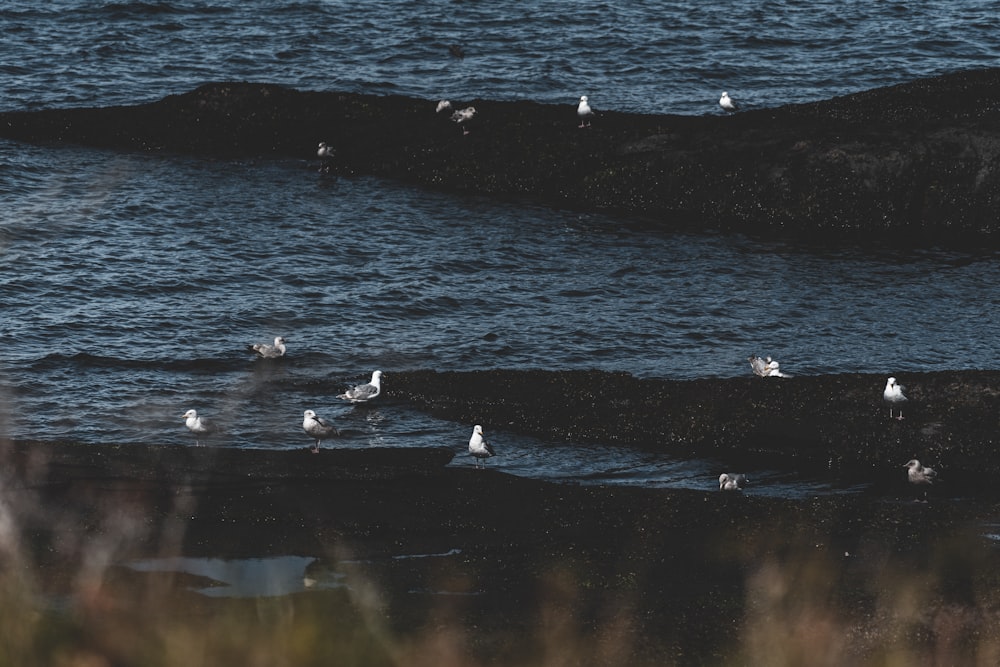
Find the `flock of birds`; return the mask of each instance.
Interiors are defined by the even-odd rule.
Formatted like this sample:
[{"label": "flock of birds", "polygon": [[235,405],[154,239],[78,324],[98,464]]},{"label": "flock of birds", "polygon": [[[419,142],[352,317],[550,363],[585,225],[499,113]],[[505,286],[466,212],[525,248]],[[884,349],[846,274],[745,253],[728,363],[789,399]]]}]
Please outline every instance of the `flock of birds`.
[{"label": "flock of birds", "polygon": [[[305,434],[314,439],[314,443],[311,449],[312,453],[318,453],[323,440],[329,439],[341,435],[335,425],[311,409],[306,409],[303,414],[302,428]],[[380,370],[374,370],[369,382],[351,387],[336,397],[355,404],[372,401],[381,395],[381,380],[384,373]],[[186,427],[195,437],[195,446],[201,446],[201,438],[222,432],[219,426],[198,413],[195,409],[189,409],[182,416]],[[484,467],[486,459],[495,455],[495,451],[489,442],[485,439],[482,425],[475,425],[469,444],[469,452],[477,461],[477,467],[481,462]],[[263,359],[277,359],[285,356],[287,351],[286,340],[279,336],[274,339],[273,344],[259,343],[248,345],[247,349]]]},{"label": "flock of birds", "polygon": [[[904,387],[900,385],[895,377],[888,377],[883,393],[883,400],[889,409],[889,417],[899,420],[903,419],[902,407],[909,400],[904,393]],[[937,478],[937,473],[933,468],[924,466],[916,459],[912,459],[903,466],[908,469],[908,481],[923,491],[923,497],[926,501],[926,488],[934,484]],[[754,355],[747,358],[755,375],[762,377],[791,377],[780,371],[780,363],[769,356],[764,358]],[[747,482],[746,476],[741,474],[725,473],[719,477],[720,490],[731,491],[742,490]],[[723,100],[728,96],[723,93]]]},{"label": "flock of birds", "polygon": [[[339,436],[339,432],[335,425],[309,408],[303,412],[302,430],[315,441],[311,449],[312,453],[318,453],[323,440]],[[366,403],[378,397],[381,393],[382,370],[374,370],[369,382],[349,388],[336,397],[353,403]],[[895,377],[888,377],[882,398],[888,406],[890,418],[903,419],[902,406],[908,400]],[[476,460],[477,467],[485,465],[487,459],[496,455],[494,448],[485,438],[483,426],[476,424],[468,445],[468,451]],[[218,426],[197,413],[196,409],[188,409],[182,417],[187,428],[195,437],[196,445],[201,445],[199,438],[220,432]],[[908,482],[924,490],[926,500],[926,488],[936,482],[937,474],[933,468],[923,466],[915,458],[904,465],[908,470]],[[752,354],[748,359],[753,373],[760,377],[791,377],[781,371],[779,362],[769,356],[762,358]],[[284,357],[287,351],[286,340],[279,335],[272,343],[257,343],[246,347],[260,358],[273,359]],[[719,489],[723,491],[742,491],[748,482],[747,475],[739,473],[722,473],[719,478]]]}]

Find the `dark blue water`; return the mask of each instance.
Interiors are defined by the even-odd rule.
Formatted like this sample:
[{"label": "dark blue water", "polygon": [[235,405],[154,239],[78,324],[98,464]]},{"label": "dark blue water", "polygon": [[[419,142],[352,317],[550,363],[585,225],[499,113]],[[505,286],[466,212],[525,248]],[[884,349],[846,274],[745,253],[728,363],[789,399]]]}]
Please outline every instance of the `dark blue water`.
[{"label": "dark blue water", "polygon": [[[399,404],[354,410],[334,396],[380,367],[387,375],[407,369],[596,368],[667,378],[746,375],[748,353],[774,355],[791,375],[854,371],[880,373],[999,367],[997,309],[1000,268],[996,255],[849,247],[826,251],[739,237],[652,234],[628,219],[550,210],[529,205],[425,192],[370,178],[325,178],[306,161],[226,161],[1,143],[0,148],[0,309],[4,343],[0,373],[7,437],[103,442],[192,443],[179,415],[193,407],[225,424],[220,446],[288,448],[307,446],[300,417],[306,407],[336,421],[346,434],[336,447],[448,445],[463,453],[473,425],[438,421]],[[967,67],[997,64],[996,19],[989,4],[757,3],[522,3],[509,7],[483,2],[359,3],[112,3],[54,2],[0,10],[3,108],[111,104],[155,99],[213,79],[275,81],[302,88],[453,97],[527,98],[571,104],[583,92],[598,106],[627,110],[714,114],[720,89],[759,105],[806,101]],[[724,461],[672,461],[650,453],[574,443],[541,442],[486,424],[500,455],[490,463],[510,472],[561,480],[712,488]],[[758,493],[799,494],[826,489],[825,482],[750,470]],[[286,336],[290,357],[279,363],[256,362],[244,345]],[[465,58],[448,55],[450,45],[461,45]]]}]

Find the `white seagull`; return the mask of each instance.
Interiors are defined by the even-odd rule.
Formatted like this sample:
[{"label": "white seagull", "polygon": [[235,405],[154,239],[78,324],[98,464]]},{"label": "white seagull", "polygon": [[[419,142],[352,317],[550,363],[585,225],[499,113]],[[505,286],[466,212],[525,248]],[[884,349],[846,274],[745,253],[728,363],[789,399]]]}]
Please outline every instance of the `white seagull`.
[{"label": "white seagull", "polygon": [[720,106],[727,112],[733,112],[737,111],[739,107],[735,101],[729,96],[728,92],[722,92],[719,102]]},{"label": "white seagull", "polygon": [[780,370],[780,363],[770,357],[762,358],[752,354],[748,359],[755,374],[762,377],[790,377]]},{"label": "white seagull", "polygon": [[323,158],[333,158],[335,155],[335,149],[331,146],[324,142],[320,142],[318,145],[317,156]]},{"label": "white seagull", "polygon": [[442,99],[437,103],[436,108],[436,113],[440,113],[444,111],[450,110],[452,109],[452,105],[450,101],[445,99]]},{"label": "white seagull", "polygon": [[279,336],[274,339],[274,344],[258,343],[247,346],[247,349],[256,353],[259,357],[266,358],[276,358],[283,357],[286,352],[286,342],[283,337]]},{"label": "white seagull", "polygon": [[379,396],[381,391],[381,385],[382,371],[377,370],[372,373],[371,381],[365,384],[361,384],[349,389],[342,394],[337,396],[353,403],[366,402],[371,400]]},{"label": "white seagull", "polygon": [[313,410],[305,410],[303,422],[302,426],[305,433],[316,440],[315,444],[312,449],[312,453],[318,453],[321,441],[330,437],[339,435],[338,430],[329,422],[323,418],[316,415]]},{"label": "white seagull", "polygon": [[320,142],[318,145],[317,156],[321,158],[322,162],[318,171],[324,173],[331,171],[333,164],[333,160],[335,156],[335,149],[325,142]]},{"label": "white seagull", "polygon": [[185,424],[189,431],[195,435],[196,441],[196,445],[200,446],[200,437],[218,432],[218,429],[214,423],[199,415],[195,409],[190,409],[181,417],[185,420]]},{"label": "white seagull", "polygon": [[[937,478],[937,473],[933,468],[922,466],[917,459],[912,459],[904,465],[908,470],[907,474],[909,483],[917,486],[918,488],[933,485]],[[927,489],[923,488],[923,499],[927,500]]]},{"label": "white seagull", "polygon": [[590,127],[592,118],[594,113],[588,102],[588,96],[585,95],[580,97],[577,109],[577,114],[580,119],[580,123],[579,128]]},{"label": "white seagull", "polygon": [[724,473],[719,476],[719,489],[725,491],[735,491],[742,490],[748,480],[744,474]]},{"label": "white seagull", "polygon": [[463,130],[463,135],[469,134],[468,123],[470,122],[477,112],[474,106],[470,106],[463,109],[457,110],[452,114],[451,119],[460,125]]},{"label": "white seagull", "polygon": [[902,404],[908,400],[903,393],[904,387],[898,384],[895,377],[889,377],[886,384],[883,394],[883,400],[889,405],[890,419],[893,415],[893,406],[899,405],[897,420],[903,420],[902,408]]},{"label": "white seagull", "polygon": [[477,467],[480,461],[485,465],[485,460],[495,455],[495,451],[489,442],[485,440],[482,425],[475,425],[474,430],[469,442],[469,453],[477,459]]}]

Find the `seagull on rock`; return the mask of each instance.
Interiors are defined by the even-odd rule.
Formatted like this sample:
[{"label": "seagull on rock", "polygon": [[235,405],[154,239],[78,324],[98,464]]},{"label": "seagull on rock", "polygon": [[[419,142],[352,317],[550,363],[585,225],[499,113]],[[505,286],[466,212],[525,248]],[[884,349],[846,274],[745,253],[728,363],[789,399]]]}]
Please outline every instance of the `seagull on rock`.
[{"label": "seagull on rock", "polygon": [[762,358],[752,354],[748,359],[754,373],[761,377],[790,377],[780,371],[780,363],[770,357]]},{"label": "seagull on rock", "polygon": [[200,436],[206,436],[215,433],[219,430],[215,424],[207,419],[198,415],[196,409],[189,409],[182,417],[185,421],[185,425],[189,431],[195,435],[196,441],[196,445],[200,447]]},{"label": "seagull on rock", "polygon": [[323,418],[318,416],[313,410],[305,410],[303,422],[302,426],[305,433],[314,438],[316,442],[311,451],[318,454],[321,441],[330,437],[339,435],[339,433],[332,423]]},{"label": "seagull on rock", "polygon": [[325,142],[321,142],[318,144],[317,155],[322,161],[319,171],[325,173],[330,171],[333,165],[333,160],[335,156],[335,149]]},{"label": "seagull on rock", "polygon": [[259,343],[247,346],[248,350],[255,352],[260,358],[276,358],[283,357],[286,352],[286,343],[283,337],[279,336],[274,339],[273,344]]},{"label": "seagull on rock", "polygon": [[719,105],[727,112],[733,112],[738,111],[739,107],[735,101],[729,96],[728,92],[722,92],[719,102]]},{"label": "seagull on rock", "polygon": [[903,420],[902,406],[908,399],[903,393],[904,387],[898,384],[895,377],[888,377],[886,385],[883,394],[883,398],[885,402],[889,406],[890,418],[893,418],[893,407],[898,405],[898,413],[897,420]]},{"label": "seagull on rock", "polygon": [[728,473],[722,473],[719,478],[719,489],[725,491],[741,491],[747,482],[747,478],[744,474]]},{"label": "seagull on rock", "polygon": [[482,425],[475,425],[474,430],[469,442],[469,453],[477,459],[477,467],[480,461],[485,467],[485,460],[495,455],[495,451],[489,442],[485,440]]},{"label": "seagull on rock", "polygon": [[367,402],[379,396],[381,392],[381,386],[382,370],[377,370],[372,373],[371,379],[369,383],[361,384],[349,389],[342,394],[337,397],[356,403]]},{"label": "seagull on rock", "polygon": [[907,473],[909,483],[923,489],[923,498],[926,502],[927,495],[927,491],[926,487],[934,484],[937,478],[937,473],[933,468],[924,466],[916,459],[912,459],[903,466],[908,469]]},{"label": "seagull on rock", "polygon": [[580,120],[579,128],[586,128],[591,126],[591,120],[594,114],[593,109],[589,106],[588,96],[585,95],[580,97],[577,109],[577,114]]},{"label": "seagull on rock", "polygon": [[471,121],[477,112],[474,106],[470,106],[463,109],[457,110],[452,114],[451,119],[462,127],[464,136],[470,133],[468,126]]}]

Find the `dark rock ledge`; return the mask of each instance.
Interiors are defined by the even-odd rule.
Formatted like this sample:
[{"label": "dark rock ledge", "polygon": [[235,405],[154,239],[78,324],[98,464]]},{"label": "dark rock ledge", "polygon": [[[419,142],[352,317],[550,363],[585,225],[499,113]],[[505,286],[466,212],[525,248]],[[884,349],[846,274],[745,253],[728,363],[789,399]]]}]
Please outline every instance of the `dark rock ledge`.
[{"label": "dark rock ledge", "polygon": [[660,229],[713,229],[811,239],[883,239],[898,244],[994,244],[999,236],[997,211],[1000,194],[1000,68],[957,73],[808,104],[698,117],[602,112],[589,130],[578,130],[573,105],[543,105],[525,101],[453,100],[457,107],[473,104],[479,112],[468,137],[444,115],[435,114],[435,100],[328,92],[302,92],[275,85],[248,83],[215,83],[153,103],[127,107],[0,113],[0,137],[34,142],[65,142],[129,150],[189,152],[222,156],[283,156],[314,160],[318,141],[330,142],[338,151],[333,170],[341,174],[370,174],[449,190],[522,198],[580,210],[624,212]]},{"label": "dark rock ledge", "polygon": [[1000,371],[970,371],[898,374],[909,398],[902,421],[891,419],[881,397],[887,376],[863,374],[762,378],[750,375],[746,377],[675,381],[636,378],[626,373],[591,371],[527,371],[505,370],[461,372],[412,371],[386,375],[386,396],[405,400],[439,417],[470,424],[479,423],[494,432],[501,429],[536,435],[548,440],[609,443],[650,449],[671,457],[710,457],[750,466],[768,465],[782,469],[821,472],[872,483],[878,492],[906,486],[903,464],[915,457],[940,469],[947,480],[949,494],[1000,496],[1000,487],[992,471],[1000,471]]}]

